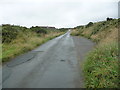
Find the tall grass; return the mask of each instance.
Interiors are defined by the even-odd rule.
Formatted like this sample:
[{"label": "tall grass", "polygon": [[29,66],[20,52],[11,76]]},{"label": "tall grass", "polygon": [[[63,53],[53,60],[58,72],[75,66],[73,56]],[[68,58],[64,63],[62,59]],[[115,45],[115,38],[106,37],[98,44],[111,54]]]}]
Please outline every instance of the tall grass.
[{"label": "tall grass", "polygon": [[2,57],[2,62],[5,62],[15,57],[16,56],[31,50],[40,45],[55,37],[60,35],[64,33],[65,32],[52,32],[47,34],[43,34],[42,36],[42,34],[38,34],[33,32],[29,32],[25,33],[22,32],[20,33],[19,34],[16,39],[15,39],[11,42],[9,44],[7,43],[3,43],[2,46],[2,55],[1,59]]},{"label": "tall grass", "polygon": [[71,35],[76,35],[83,36],[92,40],[97,43],[97,44],[96,48],[89,53],[88,54],[86,57],[83,67],[83,70],[85,78],[85,86],[88,88],[118,88],[120,83],[119,78],[119,63],[120,63],[118,59],[118,27],[118,19],[114,19],[109,21],[104,21],[91,24],[93,25],[89,27],[87,27],[74,29],[72,33],[74,33]]},{"label": "tall grass", "polygon": [[118,78],[119,72],[119,67],[118,63],[119,65],[118,56],[118,43],[114,42],[116,43],[110,43],[103,45],[101,45],[93,50],[94,51],[91,51],[87,57],[87,58],[84,64],[84,69],[85,81],[86,79],[85,83],[87,88],[118,88],[120,82]]}]

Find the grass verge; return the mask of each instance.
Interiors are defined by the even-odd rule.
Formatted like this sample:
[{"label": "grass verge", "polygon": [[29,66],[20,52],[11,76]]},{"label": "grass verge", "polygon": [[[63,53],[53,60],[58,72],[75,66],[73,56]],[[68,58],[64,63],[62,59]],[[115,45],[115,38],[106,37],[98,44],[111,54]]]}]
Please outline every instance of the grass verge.
[{"label": "grass verge", "polygon": [[24,33],[19,34],[17,38],[10,43],[9,44],[3,43],[2,46],[2,56],[0,58],[2,58],[2,62],[6,62],[11,59],[14,58],[19,55],[29,51],[46,42],[49,40],[50,40],[58,36],[63,34],[65,32],[52,32],[48,34],[40,36],[39,36],[35,33],[28,32],[27,34],[22,34]]},{"label": "grass verge", "polygon": [[118,86],[120,82],[118,78],[119,67],[118,63],[119,65],[118,56],[118,45],[115,41],[114,43],[109,43],[105,45],[101,45],[97,47],[92,51],[89,53],[87,57],[85,62],[84,63],[84,69],[85,81],[86,79],[85,83],[87,88],[118,88]]},{"label": "grass verge", "polygon": [[98,22],[94,23],[90,26],[88,27],[84,26],[80,26],[76,28],[74,28],[71,35],[80,36],[82,36],[92,40],[93,41],[97,43],[96,47],[87,55],[83,66],[83,70],[85,78],[85,84],[86,88],[119,88],[120,84],[119,77],[119,63],[120,63],[118,59],[118,25],[118,19],[112,19],[114,20]]}]

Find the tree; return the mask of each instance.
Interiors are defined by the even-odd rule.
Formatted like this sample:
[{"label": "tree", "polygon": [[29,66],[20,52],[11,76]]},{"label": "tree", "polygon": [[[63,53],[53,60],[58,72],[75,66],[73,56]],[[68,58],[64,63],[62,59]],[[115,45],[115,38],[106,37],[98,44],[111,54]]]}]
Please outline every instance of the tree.
[{"label": "tree", "polygon": [[113,18],[109,18],[109,16],[106,20],[108,21],[113,20]]}]

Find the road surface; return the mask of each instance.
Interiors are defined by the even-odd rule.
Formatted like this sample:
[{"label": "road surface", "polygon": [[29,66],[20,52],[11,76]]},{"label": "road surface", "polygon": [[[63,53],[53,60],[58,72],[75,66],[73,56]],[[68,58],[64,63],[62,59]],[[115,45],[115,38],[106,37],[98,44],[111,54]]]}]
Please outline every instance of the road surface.
[{"label": "road surface", "polygon": [[3,82],[2,87],[5,88],[79,88],[84,87],[84,80],[83,75],[81,71],[80,62],[81,64],[87,52],[91,50],[91,49],[94,45],[92,42],[84,38],[72,37],[70,35],[70,29],[67,33],[47,42],[34,50],[31,51],[25,54],[21,55],[17,57],[13,60],[4,65],[2,69],[3,71],[3,78],[2,76]]}]

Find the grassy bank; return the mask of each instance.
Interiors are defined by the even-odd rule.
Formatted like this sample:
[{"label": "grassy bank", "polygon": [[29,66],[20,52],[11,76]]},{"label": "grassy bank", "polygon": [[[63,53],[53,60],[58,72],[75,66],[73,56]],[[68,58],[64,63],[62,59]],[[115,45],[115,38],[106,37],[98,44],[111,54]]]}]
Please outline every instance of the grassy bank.
[{"label": "grassy bank", "polygon": [[[13,58],[14,58],[19,55],[29,51],[46,42],[49,40],[50,40],[66,32],[64,31],[54,30],[52,30],[48,29],[50,30],[44,29],[47,31],[42,33],[42,32],[39,33],[35,31],[31,31],[31,30],[27,28],[23,31],[21,31],[21,27],[19,27],[18,25],[17,30],[18,30],[18,26],[20,30],[19,31],[18,33],[17,31],[17,36],[15,33],[15,36],[13,36],[14,34],[13,32],[9,32],[11,35],[11,37],[10,36],[9,37],[5,36],[6,37],[2,36],[4,37],[4,42],[0,45],[2,45],[2,56],[0,58],[2,58],[2,62],[5,62]],[[8,32],[8,31],[6,30],[5,28],[6,32]],[[5,25],[3,28],[6,27]],[[14,37],[16,38],[12,38],[12,37]],[[10,25],[9,28],[11,27]],[[38,28],[37,30],[39,30]],[[27,29],[29,30],[26,30]]]},{"label": "grassy bank", "polygon": [[85,77],[85,86],[88,88],[118,88],[120,83],[119,78],[118,80],[119,74],[119,70],[118,49],[118,27],[117,29],[118,20],[116,19],[112,19],[114,20],[109,20],[100,22],[92,23],[91,22],[84,26],[81,26],[75,27],[73,31],[72,30],[72,35],[81,36],[85,37],[92,40],[97,43],[97,44],[94,50],[89,53],[86,57],[83,67],[84,65],[83,70]]}]

